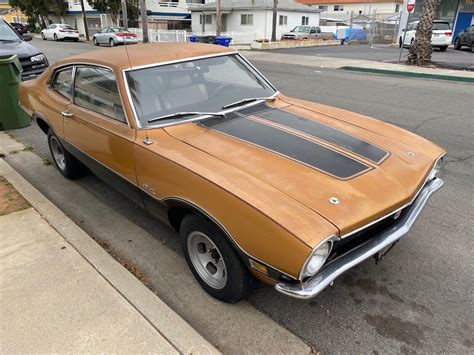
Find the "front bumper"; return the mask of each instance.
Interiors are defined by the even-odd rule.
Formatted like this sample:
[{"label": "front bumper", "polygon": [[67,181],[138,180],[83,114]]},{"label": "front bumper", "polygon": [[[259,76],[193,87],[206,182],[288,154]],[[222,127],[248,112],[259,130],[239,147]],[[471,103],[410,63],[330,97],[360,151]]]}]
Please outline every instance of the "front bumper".
[{"label": "front bumper", "polygon": [[286,295],[302,299],[307,299],[315,297],[335,280],[341,274],[396,242],[408,233],[414,223],[432,194],[441,188],[445,182],[438,178],[434,178],[424,186],[417,197],[404,213],[399,222],[380,234],[379,236],[362,245],[358,248],[342,256],[326,266],[318,273],[304,282],[297,284],[293,284],[285,282],[278,282],[275,286],[276,290]]}]

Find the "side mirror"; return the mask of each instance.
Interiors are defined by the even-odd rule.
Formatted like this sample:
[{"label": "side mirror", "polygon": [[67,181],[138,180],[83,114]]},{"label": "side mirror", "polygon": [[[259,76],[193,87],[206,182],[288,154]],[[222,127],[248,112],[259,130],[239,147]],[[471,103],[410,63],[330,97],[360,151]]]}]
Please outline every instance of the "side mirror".
[{"label": "side mirror", "polygon": [[34,37],[30,34],[25,33],[25,34],[22,35],[23,40],[26,41],[31,41],[33,38]]}]

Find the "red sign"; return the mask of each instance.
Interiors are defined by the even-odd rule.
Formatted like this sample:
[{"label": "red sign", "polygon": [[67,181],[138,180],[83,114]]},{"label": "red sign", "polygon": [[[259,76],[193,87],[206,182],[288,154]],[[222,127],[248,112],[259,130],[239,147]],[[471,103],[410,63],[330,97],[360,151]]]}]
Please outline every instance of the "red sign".
[{"label": "red sign", "polygon": [[412,13],[413,12],[415,8],[415,4],[416,0],[408,0],[407,5],[407,11],[408,13]]}]

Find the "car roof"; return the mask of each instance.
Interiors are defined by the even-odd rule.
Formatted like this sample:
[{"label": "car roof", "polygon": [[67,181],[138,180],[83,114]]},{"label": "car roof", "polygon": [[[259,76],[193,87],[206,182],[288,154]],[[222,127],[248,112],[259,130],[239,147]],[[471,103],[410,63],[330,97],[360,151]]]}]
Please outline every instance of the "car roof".
[{"label": "car roof", "polygon": [[120,46],[109,48],[104,48],[78,54],[59,61],[55,63],[55,67],[67,65],[84,63],[101,65],[110,67],[116,71],[120,71],[132,67],[136,67],[157,64],[171,61],[188,59],[205,56],[217,55],[223,53],[231,53],[235,51],[226,47],[210,44],[184,42],[186,43],[159,43],[137,44],[130,46]]}]

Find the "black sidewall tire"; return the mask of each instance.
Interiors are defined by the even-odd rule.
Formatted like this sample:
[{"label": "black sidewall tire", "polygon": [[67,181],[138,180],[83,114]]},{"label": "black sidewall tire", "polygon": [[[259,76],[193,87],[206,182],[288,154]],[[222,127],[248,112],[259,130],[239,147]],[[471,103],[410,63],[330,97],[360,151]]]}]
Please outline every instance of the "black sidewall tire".
[{"label": "black sidewall tire", "polygon": [[439,46],[439,50],[442,52],[445,52],[447,50],[448,46],[442,46],[440,48]]},{"label": "black sidewall tire", "polygon": [[[236,303],[245,298],[251,290],[253,279],[240,257],[221,230],[214,225],[203,218],[193,214],[189,214],[183,219],[180,229],[181,244],[187,263],[193,274],[203,289],[209,294],[215,298],[228,303]],[[200,231],[210,238],[215,244],[219,250],[226,266],[227,276],[227,284],[221,289],[216,289],[207,284],[200,276],[194,267],[188,253],[187,242],[189,235],[195,231]]]},{"label": "black sidewall tire", "polygon": [[55,33],[53,37],[55,41],[59,41],[59,40],[56,34]]},{"label": "black sidewall tire", "polygon": [[[47,135],[48,139],[48,144],[52,159],[55,165],[62,175],[69,179],[75,179],[81,176],[84,170],[82,164],[65,149],[60,140],[53,132],[50,128]],[[54,136],[64,153],[65,159],[65,168],[61,169],[58,165],[54,157],[51,144],[51,140]]]},{"label": "black sidewall tire", "polygon": [[42,40],[46,40],[46,38],[44,34],[45,33],[41,33]]},{"label": "black sidewall tire", "polygon": [[98,43],[96,38],[94,36],[92,43],[93,41],[93,45],[95,46],[98,46]]},{"label": "black sidewall tire", "polygon": [[454,40],[454,47],[456,50],[460,50],[461,48],[460,42],[459,38],[456,38],[455,42]]},{"label": "black sidewall tire", "polygon": [[109,42],[110,47],[114,47],[115,45],[115,43],[113,39],[110,39]]}]

